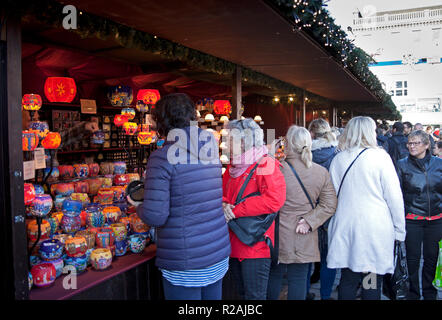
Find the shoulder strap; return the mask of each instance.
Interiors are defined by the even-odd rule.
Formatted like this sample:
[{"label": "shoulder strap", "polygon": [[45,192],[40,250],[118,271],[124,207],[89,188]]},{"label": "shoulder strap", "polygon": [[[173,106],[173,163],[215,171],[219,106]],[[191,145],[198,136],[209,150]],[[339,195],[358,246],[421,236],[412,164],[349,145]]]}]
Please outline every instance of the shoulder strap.
[{"label": "shoulder strap", "polygon": [[316,209],[315,208],[311,199],[305,187],[296,171],[292,165],[287,161],[286,162],[289,166],[291,169],[293,173],[297,179],[302,188],[310,203],[312,207],[312,209]]},{"label": "shoulder strap", "polygon": [[242,200],[242,197],[245,190],[254,172],[258,166],[261,159],[259,160],[258,160],[256,164],[249,173],[246,178],[237,196],[235,203],[235,205],[239,204]]},{"label": "shoulder strap", "polygon": [[337,195],[338,198],[339,196],[343,182],[349,170],[353,165],[360,155],[368,149],[369,148],[364,148],[356,157],[349,166],[344,174],[344,175],[341,181]]}]

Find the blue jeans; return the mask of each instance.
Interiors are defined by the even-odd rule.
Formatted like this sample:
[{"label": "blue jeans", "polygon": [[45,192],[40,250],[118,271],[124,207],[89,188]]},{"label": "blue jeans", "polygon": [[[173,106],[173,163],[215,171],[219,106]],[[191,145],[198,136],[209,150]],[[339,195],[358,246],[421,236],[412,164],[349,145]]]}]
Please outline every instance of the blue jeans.
[{"label": "blue jeans", "polygon": [[237,258],[230,258],[230,262],[229,262],[232,278],[236,285],[241,300],[266,300],[268,287],[270,269],[271,267],[271,259],[267,258],[245,259],[240,262]]},{"label": "blue jeans", "polygon": [[203,287],[192,287],[176,286],[171,283],[163,277],[163,283],[165,299],[168,300],[221,300],[222,296],[222,279],[210,285]]},{"label": "blue jeans", "polygon": [[283,274],[287,271],[288,285],[288,300],[306,300],[306,288],[305,284],[308,277],[308,269],[310,264],[306,263],[302,264],[301,263],[285,264],[280,263],[276,266],[270,270],[270,275],[269,279],[267,299],[270,300],[278,300],[281,290]]}]

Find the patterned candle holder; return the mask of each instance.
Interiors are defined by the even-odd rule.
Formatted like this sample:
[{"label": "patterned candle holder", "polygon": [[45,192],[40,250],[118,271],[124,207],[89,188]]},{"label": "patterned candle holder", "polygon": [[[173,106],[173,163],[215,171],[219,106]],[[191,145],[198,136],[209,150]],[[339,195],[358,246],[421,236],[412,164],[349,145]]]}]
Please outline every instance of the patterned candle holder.
[{"label": "patterned candle holder", "polygon": [[112,106],[117,107],[123,107],[128,106],[132,103],[133,97],[133,91],[131,87],[129,86],[120,85],[116,86],[112,86],[108,88],[108,91],[107,96]]},{"label": "patterned candle holder", "polygon": [[92,163],[90,164],[89,165],[89,175],[90,177],[94,177],[98,176],[98,175],[100,171],[100,165],[99,167],[98,163]]},{"label": "patterned candle holder", "polygon": [[86,211],[86,225],[89,227],[103,227],[105,222],[105,217],[100,206],[99,206],[95,204],[91,205],[88,205],[85,211]]},{"label": "patterned candle holder", "polygon": [[98,192],[97,196],[97,200],[100,204],[105,205],[111,205],[113,202],[114,195],[114,191],[112,189],[108,188],[101,188]]},{"label": "patterned candle holder", "polygon": [[78,215],[73,217],[71,216],[63,215],[63,217],[61,223],[61,227],[64,233],[66,233],[72,235],[81,229],[81,219]]},{"label": "patterned candle holder", "polygon": [[129,183],[129,179],[127,175],[125,174],[116,174],[114,178],[114,184],[117,186],[123,186],[128,184]]},{"label": "patterned candle holder", "polygon": [[115,239],[114,233],[112,229],[110,228],[101,228],[96,234],[96,243],[97,247],[102,248],[110,247],[110,246],[114,245]]},{"label": "patterned candle holder", "polygon": [[103,131],[99,130],[94,132],[91,138],[92,145],[93,144],[103,144],[105,139],[105,133]]},{"label": "patterned candle holder", "polygon": [[[28,237],[30,241],[36,241],[38,236],[38,225],[36,220],[33,220],[28,223],[27,227],[27,231]],[[50,223],[46,220],[42,220],[41,227],[41,235],[40,240],[44,240],[49,239],[50,231],[51,231],[51,227]]]},{"label": "patterned candle holder", "polygon": [[139,181],[140,179],[140,175],[137,173],[128,173],[127,175],[129,182],[129,183],[135,181]]},{"label": "patterned candle holder", "polygon": [[[53,185],[55,190],[54,191],[56,195],[60,195],[64,197],[67,197],[71,195],[75,191],[73,183],[58,183],[60,184]],[[51,187],[52,189],[52,186]]]},{"label": "patterned candle holder", "polygon": [[58,168],[61,180],[69,180],[73,178],[74,176],[74,167],[70,165],[60,165]]},{"label": "patterned candle holder", "polygon": [[53,206],[53,201],[51,196],[47,194],[42,194],[44,195],[36,195],[33,201],[33,205],[31,209],[31,213],[33,216],[42,217],[46,216],[51,210]]},{"label": "patterned candle holder", "polygon": [[127,230],[125,224],[121,223],[113,223],[115,224],[111,224],[110,226],[114,232],[115,237],[115,241],[121,241],[126,240],[127,236]]},{"label": "patterned candle holder", "polygon": [[116,250],[115,254],[118,258],[118,256],[122,256],[126,254],[127,253],[128,245],[127,239],[123,239],[125,240],[117,241],[115,242],[115,246]]},{"label": "patterned candle holder", "polygon": [[33,184],[35,191],[36,196],[38,194],[44,194],[44,190],[43,186],[42,186],[38,184]]},{"label": "patterned candle holder", "polygon": [[113,183],[113,175],[107,175],[102,178],[102,184],[103,188],[108,188],[112,187]]},{"label": "patterned candle holder", "polygon": [[60,277],[62,275],[64,266],[64,260],[61,258],[58,259],[50,261],[47,261],[50,263],[55,267],[56,271],[56,278]]},{"label": "patterned candle holder", "polygon": [[119,207],[113,206],[109,206],[104,208],[103,209],[103,213],[105,217],[106,221],[106,223],[110,225],[118,222],[118,221],[121,216],[121,211]]},{"label": "patterned candle holder", "polygon": [[150,227],[142,221],[136,213],[134,213],[130,215],[130,222],[131,230],[134,232],[139,233],[148,232],[150,229]]},{"label": "patterned candle holder", "polygon": [[131,233],[130,232],[130,218],[128,217],[121,217],[119,221],[119,222],[124,224],[126,226],[127,234]]},{"label": "patterned candle holder", "polygon": [[59,240],[55,239],[44,240],[40,245],[39,250],[40,258],[45,261],[55,260],[59,259],[62,256],[63,252],[63,246]]},{"label": "patterned candle holder", "polygon": [[127,167],[126,162],[122,161],[117,161],[113,163],[114,167],[114,169],[113,173],[116,174],[125,174]]},{"label": "patterned candle holder", "polygon": [[111,250],[107,248],[100,248],[92,251],[90,258],[90,260],[92,267],[96,270],[102,270],[106,269],[111,265],[113,256]]},{"label": "patterned candle holder", "polygon": [[[83,205],[81,201],[70,199],[66,199],[63,203],[62,209],[63,213],[64,216],[75,217],[79,216],[83,208]],[[71,196],[74,195],[73,193]]]},{"label": "patterned candle holder", "polygon": [[87,182],[89,186],[89,190],[88,194],[91,196],[93,196],[97,195],[99,190],[102,186],[102,180],[99,178],[95,178],[93,179],[88,179]]},{"label": "patterned candle holder", "polygon": [[64,197],[60,195],[58,195],[55,197],[54,204],[55,210],[60,211],[62,211],[63,202],[67,199],[69,198],[65,197]]},{"label": "patterned candle holder", "polygon": [[73,193],[72,195],[71,193],[70,199],[76,201],[80,202],[82,206],[82,209],[86,208],[90,201],[89,197],[87,193]]},{"label": "patterned candle holder", "polygon": [[114,194],[113,202],[117,202],[125,200],[125,188],[122,186],[114,186],[110,188],[113,190]]},{"label": "patterned candle holder", "polygon": [[88,248],[86,239],[84,237],[80,236],[76,236],[74,237],[66,240],[65,245],[66,254],[70,257],[79,257],[85,255],[86,252]]},{"label": "patterned candle holder", "polygon": [[93,232],[85,230],[81,230],[76,233],[76,236],[83,237],[85,238],[87,244],[87,248],[89,249],[93,249],[95,246],[95,235]]},{"label": "patterned candle holder", "polygon": [[52,239],[56,239],[56,240],[60,241],[60,242],[63,247],[64,248],[66,240],[72,238],[72,235],[66,234],[57,234],[52,237]]},{"label": "patterned candle holder", "polygon": [[58,181],[59,177],[59,171],[58,167],[52,167],[52,173],[50,167],[48,167],[44,169],[44,177],[47,177],[48,175],[47,182],[49,182],[50,183]]},{"label": "patterned candle holder", "polygon": [[89,171],[89,166],[86,164],[74,164],[74,176],[79,178],[83,178],[88,177]]},{"label": "patterned candle holder", "polygon": [[71,266],[75,267],[77,273],[79,274],[84,272],[85,270],[86,272],[88,262],[88,258],[85,253],[84,255],[78,257],[74,257],[66,256],[64,260],[65,266],[71,265]]},{"label": "patterned candle holder", "polygon": [[56,270],[53,264],[49,263],[43,263],[35,265],[31,268],[31,272],[33,280],[33,284],[37,287],[46,287],[50,285],[55,282],[56,276]]},{"label": "patterned candle holder", "polygon": [[24,183],[24,202],[26,206],[32,205],[36,195],[36,191],[34,185],[29,183]]},{"label": "patterned candle holder", "polygon": [[89,193],[89,183],[86,181],[76,181],[78,182],[74,182],[74,193]]},{"label": "patterned candle holder", "polygon": [[103,175],[113,174],[114,170],[114,164],[111,162],[101,162],[100,165],[100,174]]},{"label": "patterned candle holder", "polygon": [[128,237],[128,247],[132,253],[140,253],[144,251],[146,244],[146,237],[137,234],[133,234]]}]

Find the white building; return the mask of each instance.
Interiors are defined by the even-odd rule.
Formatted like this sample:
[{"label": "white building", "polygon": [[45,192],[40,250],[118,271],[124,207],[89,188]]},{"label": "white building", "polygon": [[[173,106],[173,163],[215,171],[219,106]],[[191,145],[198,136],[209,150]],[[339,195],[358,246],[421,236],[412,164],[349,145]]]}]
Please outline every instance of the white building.
[{"label": "white building", "polygon": [[352,32],[355,38],[355,45],[361,48],[373,57],[378,63],[369,68],[380,80],[384,84],[386,91],[391,93],[392,98],[402,115],[402,121],[409,121],[414,124],[420,122],[425,125],[430,124],[438,126],[442,125],[442,5],[440,6],[381,12],[375,12],[362,18],[360,12],[354,13]]}]

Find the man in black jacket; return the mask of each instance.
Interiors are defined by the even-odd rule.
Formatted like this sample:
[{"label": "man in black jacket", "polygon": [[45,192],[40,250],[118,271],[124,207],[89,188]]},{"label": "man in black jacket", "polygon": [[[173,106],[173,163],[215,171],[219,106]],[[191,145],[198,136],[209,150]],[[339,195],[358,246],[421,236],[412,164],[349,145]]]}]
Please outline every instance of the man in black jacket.
[{"label": "man in black jacket", "polygon": [[410,154],[409,153],[407,146],[408,139],[404,136],[403,131],[404,131],[404,127],[403,123],[399,122],[395,122],[393,126],[392,132],[393,132],[392,136],[388,140],[388,152],[396,168],[397,165],[397,161],[406,157]]}]

